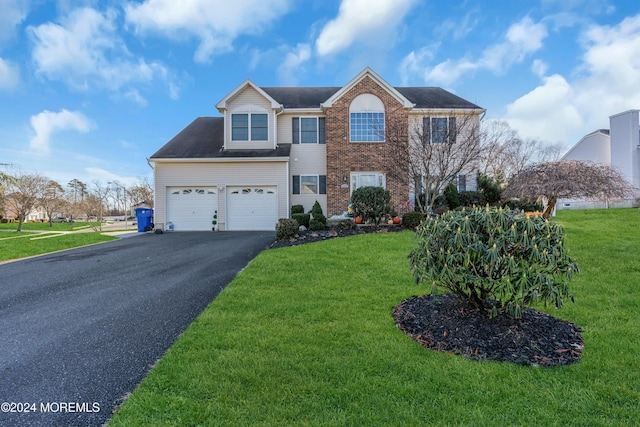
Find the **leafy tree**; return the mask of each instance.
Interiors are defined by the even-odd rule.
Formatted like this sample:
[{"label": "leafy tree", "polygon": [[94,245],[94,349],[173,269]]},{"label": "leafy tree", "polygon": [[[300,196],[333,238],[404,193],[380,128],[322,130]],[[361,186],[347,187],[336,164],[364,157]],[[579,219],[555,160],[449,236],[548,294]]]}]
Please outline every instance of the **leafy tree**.
[{"label": "leafy tree", "polygon": [[361,216],[364,221],[372,221],[377,227],[386,215],[391,213],[393,209],[390,203],[391,196],[389,191],[380,187],[368,186],[364,186],[353,191],[351,198],[351,204],[356,216]]},{"label": "leafy tree", "polygon": [[409,255],[410,267],[417,282],[430,284],[434,294],[440,285],[458,298],[487,311],[490,317],[505,313],[516,318],[521,318],[523,307],[541,301],[554,303],[557,308],[561,307],[565,298],[572,298],[566,284],[573,274],[578,272],[578,266],[566,253],[564,242],[564,233],[560,225],[539,217],[530,217],[523,214],[516,215],[508,209],[484,207],[465,211],[452,211],[435,218],[426,218],[416,230],[416,246]]},{"label": "leafy tree", "polygon": [[477,173],[477,183],[478,187],[484,196],[485,202],[493,205],[497,204],[501,199],[502,190],[501,185],[499,178],[491,177],[481,173]]},{"label": "leafy tree", "polygon": [[446,200],[447,205],[449,209],[454,210],[461,206],[460,205],[459,193],[456,186],[454,184],[450,184],[444,189],[443,195]]},{"label": "leafy tree", "polygon": [[558,199],[563,198],[574,198],[585,197],[607,199],[633,197],[635,190],[622,176],[618,171],[610,166],[583,161],[565,161],[538,163],[525,168],[522,172],[512,178],[503,193],[504,197],[511,198],[546,199],[546,205],[543,212],[543,218],[549,218],[553,212]]}]

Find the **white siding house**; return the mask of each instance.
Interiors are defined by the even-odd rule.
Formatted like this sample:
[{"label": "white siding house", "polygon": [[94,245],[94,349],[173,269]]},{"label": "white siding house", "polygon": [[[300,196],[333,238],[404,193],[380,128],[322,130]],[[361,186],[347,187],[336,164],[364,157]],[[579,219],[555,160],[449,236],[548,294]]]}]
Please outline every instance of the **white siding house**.
[{"label": "white siding house", "polygon": [[[640,127],[639,110],[630,110],[610,116],[610,129],[600,129],[585,136],[563,156],[563,160],[590,161],[610,166],[616,169],[636,188],[640,188]],[[603,208],[614,207],[630,207],[634,204],[635,200],[611,200],[607,201],[587,199],[560,199],[557,204],[557,210],[568,209]]]}]

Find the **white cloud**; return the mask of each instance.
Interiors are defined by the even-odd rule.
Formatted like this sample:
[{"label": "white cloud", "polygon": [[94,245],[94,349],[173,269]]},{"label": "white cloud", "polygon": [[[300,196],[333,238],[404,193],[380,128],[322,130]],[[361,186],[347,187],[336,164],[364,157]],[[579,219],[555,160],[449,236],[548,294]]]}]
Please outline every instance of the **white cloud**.
[{"label": "white cloud", "polygon": [[0,58],[0,90],[9,90],[14,88],[18,85],[20,80],[19,71],[19,67],[8,61],[6,61],[2,58]]},{"label": "white cloud", "polygon": [[93,124],[86,116],[79,112],[72,112],[64,109],[59,112],[53,112],[46,110],[38,114],[31,117],[31,125],[35,133],[35,137],[30,142],[30,147],[38,153],[46,153],[50,152],[50,139],[53,133],[66,130],[73,130],[82,133],[86,133],[95,127]]},{"label": "white cloud", "polygon": [[15,32],[15,27],[21,23],[25,18],[28,12],[30,4],[30,1],[26,0],[2,0],[0,6],[0,42],[11,38]]},{"label": "white cloud", "polygon": [[225,1],[193,0],[186,2],[181,2],[173,0],[146,0],[141,4],[128,4],[125,8],[127,22],[133,25],[139,33],[155,32],[174,38],[179,38],[185,35],[199,38],[199,45],[194,56],[195,61],[203,63],[209,62],[214,54],[231,50],[234,39],[241,34],[259,34],[264,28],[288,11],[290,0],[241,0]]},{"label": "white cloud", "polygon": [[316,41],[316,50],[320,56],[333,54],[342,51],[357,42],[367,45],[377,45],[381,43],[385,43],[395,35],[397,27],[415,2],[414,0],[342,0],[337,17],[325,25]]},{"label": "white cloud", "polygon": [[[626,19],[614,26],[603,26],[593,25],[583,32],[582,39],[584,50],[582,61],[572,74],[573,80],[557,75],[543,78],[542,84],[508,106],[506,120],[525,137],[539,138],[550,142],[561,141],[568,145],[572,145],[585,135],[597,129],[609,127],[609,116],[629,109],[640,108],[640,15]],[[546,72],[545,68],[534,63],[533,71],[539,75]]]},{"label": "white cloud", "polygon": [[281,81],[285,82],[285,84],[293,86],[297,84],[296,76],[300,75],[300,69],[304,63],[310,59],[311,55],[311,46],[308,44],[298,44],[295,49],[288,51],[284,60],[278,68],[278,72]]},{"label": "white cloud", "polygon": [[531,18],[527,16],[518,22],[511,25],[504,36],[504,40],[485,49],[479,58],[474,59],[468,54],[459,59],[448,59],[434,66],[429,66],[427,61],[431,58],[412,51],[404,58],[403,63],[411,64],[410,68],[405,67],[405,72],[412,71],[418,74],[422,74],[424,80],[430,84],[450,86],[466,74],[480,70],[488,70],[496,74],[502,74],[515,63],[519,63],[532,54],[542,48],[544,39],[549,35],[545,24],[533,22]]},{"label": "white cloud", "polygon": [[136,83],[149,83],[156,78],[165,79],[168,71],[161,65],[155,62],[149,63],[141,58],[133,58],[122,39],[117,34],[116,20],[117,14],[112,8],[103,14],[91,8],[74,9],[60,24],[51,22],[28,28],[34,47],[31,55],[36,65],[37,73],[51,80],[61,80],[76,90],[105,89],[117,91],[128,85]]},{"label": "white cloud", "polygon": [[553,143],[566,143],[574,133],[584,126],[581,114],[572,102],[575,97],[573,90],[569,83],[560,75],[554,75],[544,78],[544,84],[537,87],[511,104],[507,108],[507,120],[513,129],[517,129],[520,135],[526,138],[534,138]]}]

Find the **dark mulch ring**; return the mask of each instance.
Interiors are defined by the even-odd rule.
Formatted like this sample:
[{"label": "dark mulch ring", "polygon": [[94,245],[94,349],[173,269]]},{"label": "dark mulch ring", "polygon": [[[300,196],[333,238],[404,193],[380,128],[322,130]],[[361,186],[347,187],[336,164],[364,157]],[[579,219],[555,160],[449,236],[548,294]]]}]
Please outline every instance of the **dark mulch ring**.
[{"label": "dark mulch ring", "polygon": [[580,328],[573,324],[553,317],[545,313],[529,308],[524,309],[522,317],[519,321],[502,315],[489,320],[486,313],[450,295],[425,295],[411,297],[394,308],[393,315],[398,327],[413,339],[425,347],[434,350],[461,355],[477,360],[493,360],[509,362],[521,365],[542,366],[547,367],[572,364],[579,361],[584,345]]},{"label": "dark mulch ring", "polygon": [[270,245],[269,248],[278,248],[292,246],[326,240],[338,237],[346,237],[360,234],[373,233],[395,232],[408,230],[400,225],[392,225],[386,224],[376,227],[369,225],[358,226],[348,229],[344,229],[335,227],[317,231],[311,230],[299,231],[294,237],[289,239],[277,240]]}]

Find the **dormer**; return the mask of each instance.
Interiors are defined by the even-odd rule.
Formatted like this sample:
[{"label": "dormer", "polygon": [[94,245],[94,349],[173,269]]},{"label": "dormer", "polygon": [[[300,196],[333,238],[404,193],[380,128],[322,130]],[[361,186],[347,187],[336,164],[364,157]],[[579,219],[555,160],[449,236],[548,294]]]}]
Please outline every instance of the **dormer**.
[{"label": "dormer", "polygon": [[263,90],[251,81],[247,79],[215,105],[218,110],[224,117],[224,150],[242,150],[273,149],[277,148],[277,114],[282,111],[282,106]]}]

